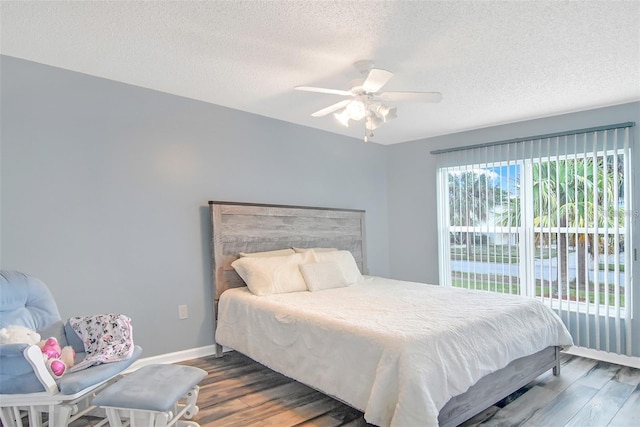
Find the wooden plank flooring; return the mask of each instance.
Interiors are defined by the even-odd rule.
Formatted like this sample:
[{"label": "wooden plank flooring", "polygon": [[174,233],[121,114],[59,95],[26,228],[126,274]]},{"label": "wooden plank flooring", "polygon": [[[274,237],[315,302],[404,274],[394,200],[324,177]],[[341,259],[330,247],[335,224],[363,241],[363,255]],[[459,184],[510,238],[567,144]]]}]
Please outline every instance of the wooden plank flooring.
[{"label": "wooden plank flooring", "polygon": [[[200,367],[210,374],[201,382],[198,403],[200,410],[193,420],[203,427],[254,427],[258,426],[293,427],[356,427],[371,426],[365,421],[362,413],[340,402],[271,370],[236,352],[228,352],[221,358],[207,357],[187,361],[182,364]],[[625,427],[640,426],[640,370],[578,357],[563,355],[561,375],[555,378],[549,371],[515,393],[464,423],[462,427],[493,426],[557,427],[564,426]],[[97,420],[86,417],[73,423],[72,427],[89,427]]]},{"label": "wooden plank flooring", "polygon": [[[207,357],[184,362],[184,364],[200,367],[210,373],[200,384],[200,394],[197,402],[201,412],[193,419],[202,426],[217,427],[288,426],[323,427],[345,426],[350,427],[371,426],[365,421],[362,413],[340,402],[277,373],[236,352],[230,352],[221,358]],[[464,427],[479,426],[550,426],[598,426],[623,427],[640,426],[640,370],[573,356],[563,356],[561,377],[554,377],[550,372],[542,375],[522,389],[463,424]]]},{"label": "wooden plank flooring", "polygon": [[207,357],[184,362],[184,364],[200,367],[210,373],[200,384],[200,392],[198,400],[199,413],[193,420],[204,426],[218,427],[245,426],[318,426],[367,425],[364,421],[362,413],[317,391],[290,379],[267,368],[236,352],[230,352],[221,358]]}]

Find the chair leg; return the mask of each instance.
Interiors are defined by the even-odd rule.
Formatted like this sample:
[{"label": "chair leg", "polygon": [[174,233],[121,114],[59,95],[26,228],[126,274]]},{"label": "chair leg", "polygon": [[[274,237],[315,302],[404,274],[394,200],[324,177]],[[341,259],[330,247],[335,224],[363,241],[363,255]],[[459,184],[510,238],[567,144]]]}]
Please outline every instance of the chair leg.
[{"label": "chair leg", "polygon": [[37,427],[41,427],[42,425],[42,414],[38,409],[38,408],[34,406],[30,406],[28,410],[29,424],[29,426]]},{"label": "chair leg", "polygon": [[[26,412],[22,413],[18,407],[4,407],[0,408],[0,420],[3,427],[23,427],[22,416],[24,415],[28,417],[29,427],[42,427],[42,415],[41,411],[42,407],[31,406],[26,408]],[[48,427],[67,427],[69,423],[73,408],[67,405],[48,405]]]},{"label": "chair leg", "polygon": [[165,427],[168,425],[169,417],[167,413],[157,413],[156,415],[155,413],[155,418],[154,427]]},{"label": "chair leg", "polygon": [[3,426],[10,427],[22,427],[22,423],[21,416],[19,409],[15,407],[2,407],[0,410],[0,420]]},{"label": "chair leg", "polygon": [[199,386],[194,386],[185,396],[186,400],[184,405],[186,409],[184,414],[184,418],[190,419],[197,415],[199,411],[199,407],[197,406],[197,402],[199,391]]},{"label": "chair leg", "polygon": [[111,427],[122,427],[122,422],[119,413],[120,412],[116,409],[111,408],[107,408],[105,409],[107,416],[107,418]]},{"label": "chair leg", "polygon": [[71,407],[67,405],[58,405],[54,406],[51,406],[49,410],[49,416],[48,427],[67,427],[72,413],[73,411]]}]

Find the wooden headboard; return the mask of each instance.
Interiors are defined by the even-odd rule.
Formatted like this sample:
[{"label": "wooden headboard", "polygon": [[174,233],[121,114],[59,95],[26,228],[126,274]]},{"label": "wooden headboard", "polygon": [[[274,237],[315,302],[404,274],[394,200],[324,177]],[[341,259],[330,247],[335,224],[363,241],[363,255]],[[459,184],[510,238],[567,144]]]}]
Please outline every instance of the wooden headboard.
[{"label": "wooden headboard", "polygon": [[[245,286],[244,282],[230,265],[238,258],[240,252],[257,252],[296,247],[304,248],[317,247],[329,247],[351,251],[363,275],[367,273],[365,235],[365,210],[356,210],[243,203],[209,201],[211,222],[212,271],[214,338],[217,324],[218,300],[224,291],[231,288]],[[215,356],[222,357],[222,347],[216,343],[215,348]]]},{"label": "wooden headboard", "polygon": [[296,247],[304,248],[315,247],[333,247],[343,250],[349,250],[353,255],[361,271],[366,275],[365,222],[365,211],[358,210],[242,203],[209,201],[212,233],[211,240],[213,272],[213,296],[216,304],[222,292],[230,288],[246,285],[230,265],[236,260],[239,252],[257,252]]}]

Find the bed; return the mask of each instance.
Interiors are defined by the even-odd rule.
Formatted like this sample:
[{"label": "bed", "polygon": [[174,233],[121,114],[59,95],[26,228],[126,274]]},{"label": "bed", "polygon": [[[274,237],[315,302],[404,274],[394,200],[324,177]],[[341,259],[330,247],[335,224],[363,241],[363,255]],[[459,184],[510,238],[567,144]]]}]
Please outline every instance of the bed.
[{"label": "bed", "polygon": [[[338,399],[364,412],[367,422],[382,426],[423,425],[455,426],[510,394],[550,369],[559,375],[559,347],[572,344],[570,336],[556,315],[543,305],[534,300],[366,276],[365,215],[364,211],[224,202],[209,202],[211,215],[215,336],[217,355],[222,355],[222,346],[236,350],[273,369]],[[252,293],[231,265],[242,252],[261,252],[291,248],[334,248],[349,252],[358,269],[365,274],[356,284],[313,292],[303,291],[257,296]],[[501,313],[495,310],[495,298],[500,298]]]}]

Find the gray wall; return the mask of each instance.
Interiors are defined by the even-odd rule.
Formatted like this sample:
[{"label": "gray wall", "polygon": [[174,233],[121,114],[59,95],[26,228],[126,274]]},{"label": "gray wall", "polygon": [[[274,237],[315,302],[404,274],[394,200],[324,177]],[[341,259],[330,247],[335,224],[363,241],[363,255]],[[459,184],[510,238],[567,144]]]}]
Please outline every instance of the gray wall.
[{"label": "gray wall", "polygon": [[[431,150],[490,142],[632,121],[640,122],[640,102],[626,104],[499,126],[404,143],[387,147],[389,179],[388,183],[390,264],[390,273],[393,278],[431,283],[439,283],[438,264],[436,194],[436,156],[429,154]],[[640,228],[638,220],[640,201],[640,155],[636,149],[632,153],[635,170],[633,186],[634,212],[633,219],[633,239],[636,248],[640,240]],[[634,331],[640,330],[640,281],[636,280],[634,296],[635,317]],[[631,129],[636,148],[640,141],[640,129],[638,125]],[[640,269],[636,261],[633,266],[634,276],[639,277]],[[640,340],[635,340],[634,346],[636,354],[640,355]]]},{"label": "gray wall", "polygon": [[[383,276],[389,275],[386,152],[385,147],[226,108],[9,57],[0,56],[1,95],[0,198],[0,264],[3,269],[22,270],[45,280],[55,295],[63,317],[109,312],[125,313],[133,317],[136,342],[144,347],[144,357],[212,344],[208,200],[219,200],[365,209],[367,213],[367,248],[370,273]],[[189,319],[177,320],[177,304],[189,304]]]},{"label": "gray wall", "polygon": [[[207,199],[366,209],[368,263],[371,274],[430,283],[438,283],[435,160],[431,150],[640,119],[640,102],[460,133],[385,147],[196,101],[0,55],[1,104],[0,157],[0,267],[25,271],[44,279],[56,295],[62,316],[120,311],[133,317],[136,337],[148,356],[212,344],[209,233]],[[190,319],[177,320],[177,304],[189,304]],[[636,177],[634,200],[640,200],[640,184]],[[639,242],[637,219],[634,225],[634,241]],[[635,292],[635,307],[640,307],[640,292]],[[640,140],[637,126],[634,140]],[[635,277],[640,273],[634,263]]]}]

